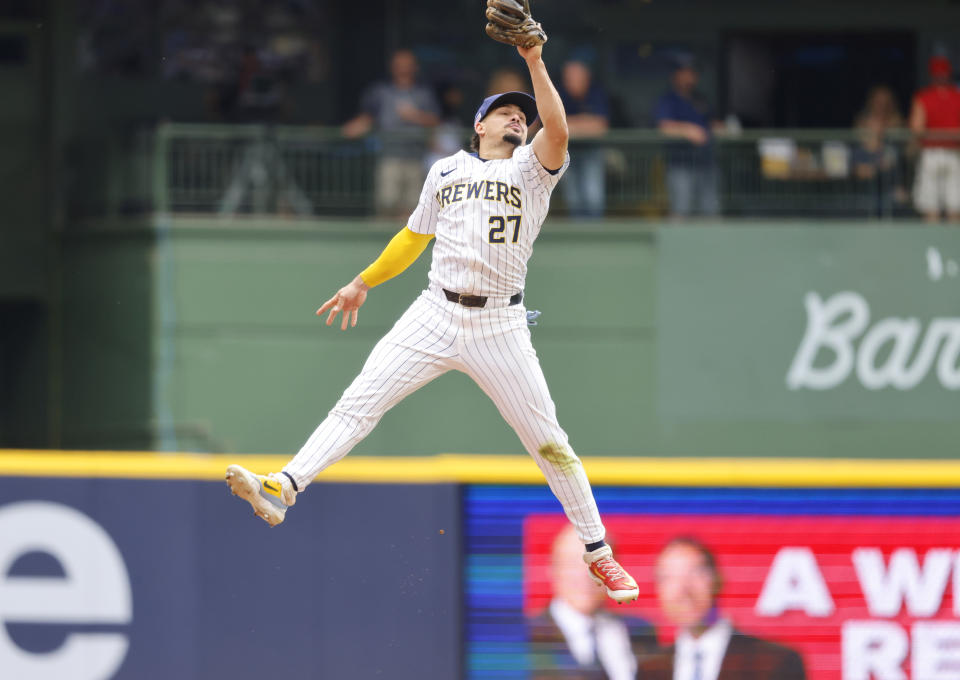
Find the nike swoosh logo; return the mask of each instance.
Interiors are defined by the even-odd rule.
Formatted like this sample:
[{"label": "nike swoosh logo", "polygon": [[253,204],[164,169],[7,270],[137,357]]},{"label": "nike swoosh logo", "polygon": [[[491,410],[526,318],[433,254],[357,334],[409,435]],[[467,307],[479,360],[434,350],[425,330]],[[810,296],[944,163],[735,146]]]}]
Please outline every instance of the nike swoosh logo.
[{"label": "nike swoosh logo", "polygon": [[263,485],[266,489],[275,493],[279,491],[279,489],[275,486],[269,482],[263,481]]},{"label": "nike swoosh logo", "polygon": [[440,174],[441,177],[445,177],[447,175],[451,173],[456,169],[454,168],[455,169],[451,169],[445,172],[441,171]]}]

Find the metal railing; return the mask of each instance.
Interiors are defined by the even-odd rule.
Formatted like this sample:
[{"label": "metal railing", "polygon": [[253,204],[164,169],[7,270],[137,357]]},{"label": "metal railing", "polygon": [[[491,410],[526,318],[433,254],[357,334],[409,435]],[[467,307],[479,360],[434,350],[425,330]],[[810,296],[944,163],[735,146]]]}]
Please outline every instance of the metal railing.
[{"label": "metal railing", "polygon": [[[753,130],[717,137],[705,148],[669,140],[654,130],[616,130],[601,138],[571,140],[572,169],[560,186],[551,213],[557,215],[596,212],[597,200],[578,199],[570,184],[600,181],[599,213],[606,216],[664,217],[677,210],[676,200],[685,172],[692,188],[694,204],[703,196],[703,181],[715,183],[717,214],[727,216],[831,217],[890,218],[916,215],[910,198],[917,149],[909,134],[901,130],[890,131],[870,147],[855,130]],[[114,144],[99,165],[105,175],[98,183],[100,200],[81,201],[81,212],[97,214],[148,211],[229,215],[256,214],[311,216],[334,215],[369,215],[374,213],[377,163],[384,144],[396,148],[396,140],[343,138],[338,128],[243,125],[165,124],[138,134],[125,145]],[[418,143],[425,149],[429,139],[405,139],[403,144]],[[414,164],[425,173],[426,164]]]},{"label": "metal railing", "polygon": [[156,132],[154,179],[157,210],[164,212],[191,212],[228,214],[245,213],[266,214],[289,213],[303,216],[329,214],[362,214],[370,211],[376,151],[368,140],[345,140],[337,129],[296,127],[178,125],[161,125]]}]

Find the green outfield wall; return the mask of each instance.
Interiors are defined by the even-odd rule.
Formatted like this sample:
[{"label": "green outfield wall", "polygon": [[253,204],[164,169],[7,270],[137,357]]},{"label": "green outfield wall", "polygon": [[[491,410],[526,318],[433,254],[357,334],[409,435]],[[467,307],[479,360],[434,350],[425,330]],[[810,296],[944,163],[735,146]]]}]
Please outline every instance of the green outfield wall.
[{"label": "green outfield wall", "polygon": [[[912,224],[889,228],[862,223],[659,225],[609,222],[586,224],[551,221],[543,231],[530,264],[526,301],[544,313],[532,336],[563,422],[579,454],[603,456],[956,457],[960,337],[960,233]],[[360,368],[373,345],[425,284],[429,253],[403,275],[375,290],[361,312],[359,326],[346,332],[324,326],[314,310],[376,255],[397,225],[362,221],[317,222],[156,218],[84,225],[65,241],[63,443],[70,447],[286,453],[298,448]],[[463,375],[449,373],[393,409],[356,452],[373,455],[420,455],[444,452],[508,454],[521,452],[520,444],[482,392]]]}]

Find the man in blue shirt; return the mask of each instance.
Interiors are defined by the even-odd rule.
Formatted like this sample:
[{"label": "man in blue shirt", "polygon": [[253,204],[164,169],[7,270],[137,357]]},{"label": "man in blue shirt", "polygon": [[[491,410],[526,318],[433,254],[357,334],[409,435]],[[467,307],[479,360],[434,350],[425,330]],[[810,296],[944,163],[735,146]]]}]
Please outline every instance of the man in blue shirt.
[{"label": "man in blue shirt", "polygon": [[576,140],[601,137],[606,133],[609,127],[609,103],[607,93],[592,77],[589,67],[581,61],[572,60],[565,63],[560,84],[557,88],[565,109],[570,137],[575,146],[561,191],[570,215],[581,217],[601,217],[605,207],[605,153],[603,148],[595,143],[578,145]]},{"label": "man in blue shirt", "polygon": [[356,138],[376,130],[380,147],[377,162],[375,184],[375,201],[378,214],[407,217],[416,205],[424,177],[423,161],[426,151],[429,130],[440,122],[440,109],[431,89],[417,81],[418,64],[413,51],[401,49],[394,52],[390,61],[390,80],[375,83],[367,88],[362,96],[360,113],[343,125],[342,132],[346,138]]},{"label": "man in blue shirt", "polygon": [[678,60],[671,77],[671,90],[659,98],[654,110],[654,119],[660,132],[671,139],[666,148],[667,176],[671,214],[679,218],[696,213],[711,216],[719,214],[719,203],[714,143],[711,131],[712,113],[704,98],[696,89],[699,77],[691,59]]}]

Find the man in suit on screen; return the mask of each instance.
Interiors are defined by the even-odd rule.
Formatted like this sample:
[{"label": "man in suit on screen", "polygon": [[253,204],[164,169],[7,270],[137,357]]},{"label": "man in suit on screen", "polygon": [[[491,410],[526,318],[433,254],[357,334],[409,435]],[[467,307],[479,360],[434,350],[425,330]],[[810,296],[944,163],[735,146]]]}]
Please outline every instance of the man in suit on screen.
[{"label": "man in suit on screen", "polygon": [[550,570],[552,589],[552,598],[547,608],[539,615],[528,622],[531,680],[634,680],[636,673],[638,656],[644,656],[656,648],[656,637],[650,624],[642,618],[620,615],[607,609],[605,592],[594,583],[582,568],[582,545],[571,525],[559,531],[552,545]]},{"label": "man in suit on screen", "polygon": [[661,552],[657,561],[655,574],[657,594],[663,613],[679,629],[675,643],[661,652],[640,661],[637,678],[640,680],[805,680],[803,661],[795,650],[736,631],[731,621],[722,616],[716,604],[722,582],[713,554],[701,543],[694,538],[680,537],[670,541]]}]

